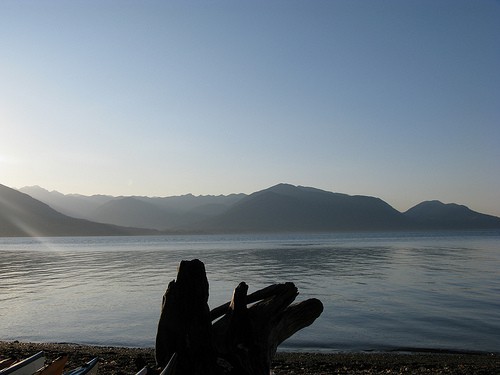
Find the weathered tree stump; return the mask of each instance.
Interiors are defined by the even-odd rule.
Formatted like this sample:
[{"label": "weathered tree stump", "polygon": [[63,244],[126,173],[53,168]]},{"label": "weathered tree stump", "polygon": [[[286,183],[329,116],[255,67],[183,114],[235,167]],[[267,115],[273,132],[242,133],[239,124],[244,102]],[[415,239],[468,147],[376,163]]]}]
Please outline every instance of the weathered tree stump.
[{"label": "weathered tree stump", "polygon": [[163,298],[162,310],[159,322],[156,340],[156,348],[155,352],[157,364],[162,367],[166,366],[173,354],[177,352],[177,361],[176,366],[178,374],[212,374],[211,369],[216,367],[216,355],[213,349],[211,333],[212,328],[208,304],[209,288],[208,281],[206,277],[204,264],[198,260],[182,261],[178,269],[177,280],[171,281]]},{"label": "weathered tree stump", "polygon": [[156,340],[156,359],[159,366],[164,368],[172,356],[176,353],[176,366],[172,374],[193,375],[204,374],[269,375],[272,360],[279,344],[301,329],[313,323],[323,310],[323,304],[318,299],[310,299],[297,304],[292,304],[298,294],[298,290],[293,283],[275,284],[248,295],[248,286],[243,282],[236,287],[231,301],[210,311],[208,307],[208,284],[203,263],[197,259],[192,261],[182,261],[179,267],[177,281],[171,281],[163,298],[163,302]]}]

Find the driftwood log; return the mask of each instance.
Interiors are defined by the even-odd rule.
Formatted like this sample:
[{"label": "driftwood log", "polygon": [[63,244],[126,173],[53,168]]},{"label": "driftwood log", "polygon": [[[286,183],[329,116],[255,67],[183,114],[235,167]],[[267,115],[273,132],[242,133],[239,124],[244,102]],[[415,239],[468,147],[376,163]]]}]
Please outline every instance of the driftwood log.
[{"label": "driftwood log", "polygon": [[170,361],[168,374],[195,375],[200,374],[269,375],[271,362],[276,352],[278,345],[301,329],[313,323],[323,310],[323,304],[317,299],[310,299],[296,304],[292,304],[298,294],[298,290],[293,283],[275,284],[248,295],[248,286],[243,282],[236,287],[231,301],[210,311],[208,305],[209,287],[204,265],[200,260],[181,261],[176,279],[170,282],[163,298],[162,309],[157,332],[155,353],[158,366],[164,369]]}]

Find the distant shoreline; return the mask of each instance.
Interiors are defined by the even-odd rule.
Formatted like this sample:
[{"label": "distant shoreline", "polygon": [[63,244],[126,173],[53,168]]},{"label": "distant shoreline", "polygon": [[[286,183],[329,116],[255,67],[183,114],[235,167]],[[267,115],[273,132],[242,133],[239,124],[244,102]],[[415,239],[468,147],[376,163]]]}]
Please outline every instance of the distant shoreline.
[{"label": "distant shoreline", "polygon": [[410,235],[415,234],[443,234],[452,235],[456,234],[465,235],[476,235],[480,234],[491,235],[498,235],[500,232],[500,228],[492,229],[437,229],[389,230],[360,230],[316,231],[280,231],[240,232],[172,232],[166,231],[162,232],[158,231],[154,233],[122,234],[93,234],[75,235],[71,234],[65,235],[36,235],[32,236],[20,235],[2,235],[0,232],[0,239],[19,238],[60,238],[83,237],[128,237],[132,238],[137,237],[164,237],[187,236],[263,236],[275,235],[277,236],[284,235],[344,235],[355,234],[364,235],[401,234],[406,234]]},{"label": "distant shoreline", "polygon": [[[301,374],[306,375],[347,374],[401,374],[405,373],[418,374],[487,374],[500,373],[500,353],[446,353],[438,352],[405,352],[347,353],[321,353],[279,352],[273,362],[273,371],[275,375]],[[100,373],[106,375],[135,374],[140,366],[148,365],[151,369],[155,367],[154,354],[154,348],[134,348],[84,345],[64,343],[33,343],[0,341],[0,357],[23,358],[40,351],[44,351],[48,360],[53,360],[62,353],[70,354],[67,368],[74,368],[95,357],[99,358]]]}]

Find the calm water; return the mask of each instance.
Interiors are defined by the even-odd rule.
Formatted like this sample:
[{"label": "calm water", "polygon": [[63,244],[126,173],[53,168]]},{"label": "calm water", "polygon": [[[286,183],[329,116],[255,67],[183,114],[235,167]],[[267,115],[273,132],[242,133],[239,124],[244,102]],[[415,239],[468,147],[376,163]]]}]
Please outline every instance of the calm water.
[{"label": "calm water", "polygon": [[251,292],[273,283],[289,281],[295,282],[300,292],[298,300],[317,297],[326,305],[322,316],[311,326],[299,332],[280,347],[285,350],[343,351],[384,350],[408,348],[493,351],[500,352],[500,232],[479,233],[361,234],[241,236],[199,236],[56,238],[41,239],[19,238],[0,239],[0,340],[67,342],[135,346],[153,346],[163,293],[169,281],[175,278],[177,265],[181,260],[198,258],[205,263],[210,286],[210,302],[211,309],[229,300],[233,289],[240,281],[247,281]]}]

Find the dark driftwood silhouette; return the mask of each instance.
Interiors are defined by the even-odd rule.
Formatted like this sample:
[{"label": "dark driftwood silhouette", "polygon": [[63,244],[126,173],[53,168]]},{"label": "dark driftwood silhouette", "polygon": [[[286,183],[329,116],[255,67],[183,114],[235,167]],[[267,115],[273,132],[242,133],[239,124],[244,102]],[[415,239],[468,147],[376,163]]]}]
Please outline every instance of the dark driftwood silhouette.
[{"label": "dark driftwood silhouette", "polygon": [[200,260],[181,261],[178,271],[177,279],[170,282],[164,296],[156,340],[156,362],[163,369],[175,354],[175,365],[169,374],[220,374],[269,375],[271,363],[279,344],[299,330],[313,323],[323,310],[323,304],[318,299],[310,299],[296,304],[292,304],[298,294],[298,290],[293,283],[275,284],[248,295],[248,286],[243,282],[236,287],[231,301],[210,311],[208,305],[208,283],[204,265]]}]

